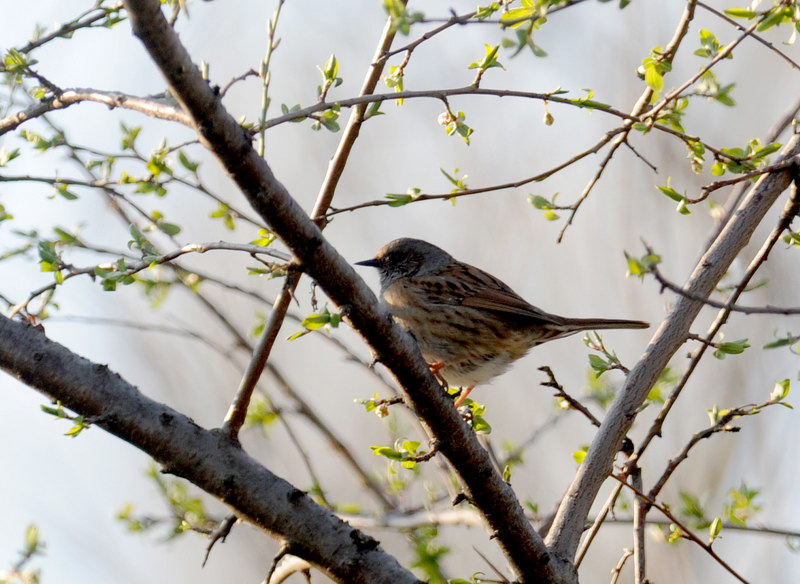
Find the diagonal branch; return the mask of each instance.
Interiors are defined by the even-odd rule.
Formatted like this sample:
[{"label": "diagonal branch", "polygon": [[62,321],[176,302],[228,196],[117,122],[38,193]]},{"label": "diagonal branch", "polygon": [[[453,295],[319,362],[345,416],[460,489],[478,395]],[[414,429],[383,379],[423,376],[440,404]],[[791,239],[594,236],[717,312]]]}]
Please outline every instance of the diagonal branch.
[{"label": "diagonal branch", "polygon": [[126,4],[134,31],[168,81],[172,92],[193,119],[202,141],[216,156],[254,208],[291,250],[302,270],[317,281],[332,301],[341,306],[351,324],[369,343],[376,357],[389,369],[406,392],[414,409],[464,482],[469,499],[480,509],[518,577],[527,582],[575,582],[576,578],[570,562],[556,562],[528,521],[512,490],[494,469],[487,454],[439,386],[420,354],[412,338],[395,324],[364,282],[323,236],[317,226],[277,179],[268,165],[252,148],[250,137],[223,107],[218,96],[208,85],[164,17],[158,0],[128,0]]},{"label": "diagonal branch", "polygon": [[0,315],[0,367],[21,381],[82,414],[93,423],[151,455],[166,471],[189,480],[231,507],[237,515],[291,543],[292,549],[310,561],[319,564],[332,577],[342,582],[391,584],[398,583],[417,584],[418,580],[381,549],[377,541],[351,527],[317,504],[303,492],[272,473],[245,453],[237,444],[222,433],[204,429],[179,412],[148,398],[106,366],[90,362],[49,339],[35,328]]},{"label": "diagonal branch", "polygon": [[[704,304],[693,297],[709,295],[736,257],[748,242],[753,232],[780,195],[792,181],[792,171],[785,170],[766,176],[759,180],[728,223],[700,260],[684,288],[690,294],[679,298],[674,307],[656,332],[644,355],[627,377],[624,387],[611,407],[559,509],[547,541],[565,557],[572,557],[577,548],[588,512],[601,486],[611,470],[613,458],[647,394],[670,359],[686,339],[691,325]],[[794,135],[784,149],[782,159],[788,159],[800,154],[800,136]]]}]

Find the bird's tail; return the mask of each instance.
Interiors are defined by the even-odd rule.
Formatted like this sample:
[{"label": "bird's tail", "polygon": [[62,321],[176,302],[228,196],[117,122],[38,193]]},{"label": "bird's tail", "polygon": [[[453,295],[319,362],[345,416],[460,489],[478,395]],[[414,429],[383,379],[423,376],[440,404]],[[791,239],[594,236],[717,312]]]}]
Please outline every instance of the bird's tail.
[{"label": "bird's tail", "polygon": [[643,321],[633,320],[615,319],[577,318],[564,318],[563,323],[559,323],[566,329],[575,332],[586,330],[617,329],[638,329],[649,328],[650,324]]}]

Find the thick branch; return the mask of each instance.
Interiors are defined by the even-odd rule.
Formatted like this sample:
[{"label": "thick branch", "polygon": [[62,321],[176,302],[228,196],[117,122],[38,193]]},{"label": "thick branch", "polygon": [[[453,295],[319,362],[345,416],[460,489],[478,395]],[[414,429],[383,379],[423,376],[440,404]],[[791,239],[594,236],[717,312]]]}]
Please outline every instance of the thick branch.
[{"label": "thick branch", "polygon": [[[704,303],[694,298],[710,294],[736,257],[748,242],[753,232],[778,197],[790,184],[792,173],[787,170],[765,176],[759,180],[728,223],[700,260],[684,288],[689,294],[680,298],[656,332],[646,352],[627,377],[624,387],[611,407],[560,507],[547,541],[566,557],[572,557],[579,543],[584,521],[599,490],[612,468],[612,461],[648,392],[670,359],[687,338],[690,327]],[[800,136],[794,136],[784,149],[783,160],[800,155]]]},{"label": "thick branch", "polygon": [[377,541],[346,524],[312,501],[306,494],[272,473],[246,454],[238,444],[219,432],[204,429],[182,414],[145,396],[106,366],[90,362],[49,339],[36,328],[0,316],[0,367],[21,381],[85,416],[87,420],[143,450],[164,466],[166,471],[189,480],[231,507],[237,514],[287,542],[294,552],[317,564],[338,581],[368,583],[418,583],[417,579],[380,548]]},{"label": "thick branch", "polygon": [[432,375],[412,338],[395,324],[354,270],[323,237],[320,231],[276,178],[267,164],[252,148],[250,137],[223,107],[164,18],[158,0],[128,0],[126,4],[135,34],[141,39],[154,61],[168,80],[172,92],[193,119],[204,143],[214,153],[256,210],[295,255],[302,269],[319,283],[333,302],[342,307],[353,327],[367,339],[376,357],[386,365],[407,393],[415,411],[441,445],[441,451],[456,468],[466,487],[468,497],[481,511],[520,579],[529,582],[564,582],[576,580],[569,562],[557,564],[546,550],[541,539],[527,520],[511,489],[493,468],[488,456]]}]

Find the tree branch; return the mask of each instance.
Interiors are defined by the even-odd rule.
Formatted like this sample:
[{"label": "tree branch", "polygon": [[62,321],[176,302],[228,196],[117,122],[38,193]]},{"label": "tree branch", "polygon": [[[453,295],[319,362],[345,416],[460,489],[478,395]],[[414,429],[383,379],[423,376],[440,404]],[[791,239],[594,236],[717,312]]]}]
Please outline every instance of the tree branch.
[{"label": "tree branch", "polygon": [[0,315],[0,367],[21,381],[80,413],[100,427],[151,455],[166,471],[189,480],[231,507],[237,515],[291,543],[308,560],[322,567],[330,576],[339,581],[369,584],[375,582],[417,584],[418,580],[381,549],[376,540],[354,529],[314,502],[304,493],[262,466],[222,433],[203,429],[179,412],[148,398],[106,366],[90,362],[49,339],[35,328]]},{"label": "tree branch", "polygon": [[136,111],[151,117],[177,122],[192,128],[192,122],[188,115],[178,107],[162,98],[148,97],[139,97],[117,92],[110,92],[93,89],[83,89],[77,88],[63,90],[56,95],[45,99],[21,111],[0,119],[0,136],[15,129],[25,122],[53,111],[63,109],[82,102],[94,102],[104,104],[110,109],[120,108]]},{"label": "tree branch", "polygon": [[[547,542],[566,557],[573,557],[583,530],[583,523],[600,488],[611,470],[612,461],[648,392],[668,362],[686,339],[692,323],[703,306],[702,302],[688,296],[681,296],[660,326],[642,358],[631,371],[591,445],[588,453],[560,506]],[[708,296],[739,253],[748,242],[753,232],[776,200],[792,181],[792,172],[786,170],[765,176],[757,182],[724,229],[699,261],[684,289],[692,296]],[[788,159],[800,154],[800,136],[794,135],[783,151],[782,159]]]},{"label": "tree branch", "polygon": [[[529,582],[574,582],[576,578],[571,563],[555,561],[527,520],[511,489],[494,470],[487,454],[439,386],[411,337],[394,323],[371,291],[350,266],[323,237],[320,231],[276,178],[267,164],[252,148],[251,138],[223,107],[218,96],[208,85],[164,17],[158,0],[128,0],[126,4],[134,30],[168,81],[172,92],[194,121],[203,142],[216,156],[259,214],[292,251],[303,270],[318,282],[332,301],[341,306],[352,326],[367,339],[376,357],[387,366],[407,393],[414,410],[441,445],[441,451],[451,462],[465,484],[468,498],[480,508],[489,526],[520,579]],[[323,558],[315,556],[311,561],[318,562]]]}]

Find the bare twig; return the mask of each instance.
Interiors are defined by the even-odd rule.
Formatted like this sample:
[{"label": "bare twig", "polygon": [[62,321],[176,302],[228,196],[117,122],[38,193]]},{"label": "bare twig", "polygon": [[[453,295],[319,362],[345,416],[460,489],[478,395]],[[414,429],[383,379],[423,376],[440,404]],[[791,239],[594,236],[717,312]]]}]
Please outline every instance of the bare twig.
[{"label": "bare twig", "polygon": [[291,300],[291,290],[299,274],[291,269],[284,282],[283,290],[276,300],[266,324],[264,333],[260,337],[251,357],[223,422],[222,430],[233,438],[237,436],[245,420],[249,403],[257,383],[266,364]]},{"label": "bare twig", "polygon": [[[624,130],[616,129],[607,133],[594,145],[552,168],[536,175],[511,182],[485,187],[463,190],[456,192],[437,194],[422,194],[415,196],[414,201],[435,200],[447,200],[495,191],[517,188],[533,182],[541,181],[572,165],[582,159],[601,150],[607,144],[618,134]],[[380,199],[363,203],[344,208],[336,209],[332,208],[327,214],[328,217],[345,212],[349,212],[368,207],[383,206],[389,205],[393,201],[386,199]]]},{"label": "bare twig", "polygon": [[646,494],[625,480],[624,477],[613,474],[611,476],[633,492],[636,496],[641,498],[650,506],[657,509],[681,530],[681,535],[693,542],[703,549],[707,553],[722,567],[738,580],[744,584],[750,584],[714,551],[711,545],[706,543],[697,536],[690,530],[679,520],[675,516],[667,507],[658,503],[654,500],[649,498]]},{"label": "bare twig", "polygon": [[[703,303],[686,297],[680,297],[662,325],[657,330],[644,358],[632,368],[593,441],[585,458],[560,507],[547,540],[569,558],[577,549],[583,529],[583,522],[610,468],[611,461],[650,389],[671,358],[685,340],[692,322],[703,307]],[[792,173],[785,170],[761,177],[723,231],[699,261],[685,288],[694,295],[708,295],[743,248],[772,205],[793,179]],[[800,153],[800,137],[794,136],[783,150],[783,158],[788,159]],[[766,257],[767,249],[758,255]],[[783,229],[780,229],[774,239],[778,238]],[[756,265],[752,272],[761,264],[762,258]],[[657,433],[655,429],[649,439]]]},{"label": "bare twig", "polygon": [[788,63],[793,69],[800,70],[800,64],[797,63],[782,51],[777,48],[770,42],[758,35],[747,29],[723,13],[715,9],[702,1],[698,1],[697,5],[702,8],[713,14],[753,39],[765,46],[770,50],[777,54],[780,58]]},{"label": "bare twig", "polygon": [[65,89],[54,96],[43,100],[29,107],[25,110],[14,113],[0,120],[0,136],[16,128],[25,122],[42,116],[47,113],[69,107],[82,102],[93,102],[105,105],[112,109],[116,108],[127,109],[139,112],[151,117],[177,122],[191,127],[191,119],[177,106],[160,98],[144,98],[117,92],[113,92],[91,89]]},{"label": "bare twig", "polygon": [[555,397],[559,397],[568,403],[570,407],[580,412],[596,427],[600,427],[601,424],[598,418],[593,414],[579,401],[568,394],[556,380],[552,370],[547,365],[537,368],[548,376],[548,380],[540,383],[540,385],[553,388],[555,391]]},{"label": "bare twig", "polygon": [[[797,186],[794,185],[792,194],[787,201],[778,223],[773,229],[763,245],[756,255],[751,261],[744,275],[735,289],[730,296],[726,305],[734,305],[738,299],[747,287],[757,271],[767,259],[771,251],[780,238],[782,234],[791,224],[800,204]],[[651,442],[656,436],[660,436],[663,423],[708,348],[708,344],[704,343],[695,352],[689,365],[681,378],[669,394],[646,436],[638,448],[636,458],[640,458]],[[706,335],[706,340],[712,342],[717,333],[725,323],[731,312],[730,308],[723,307],[710,327]],[[721,233],[720,238],[731,230],[731,225],[736,219],[736,215],[731,215],[730,220]],[[703,305],[699,300],[682,295],[682,299]],[[759,184],[751,191],[750,198],[755,197],[759,192]],[[696,292],[683,288],[683,292],[688,292],[693,296],[698,296]],[[791,144],[796,148],[798,143],[798,138],[794,137]],[[741,204],[740,209],[743,213],[745,203]],[[769,178],[760,180],[761,185]]]},{"label": "bare twig", "polygon": [[220,541],[224,543],[238,519],[235,514],[230,514],[225,517],[209,535],[209,542],[207,545],[202,565],[204,568],[209,558],[211,551],[217,542]]},{"label": "bare twig", "polygon": [[679,295],[702,302],[711,307],[732,312],[739,312],[745,314],[768,314],[791,315],[800,315],[800,308],[792,307],[779,307],[768,305],[759,307],[755,306],[744,306],[729,302],[716,301],[709,298],[690,294],[686,290],[666,279],[654,265],[649,270],[662,287],[662,290],[667,289]]},{"label": "bare twig", "polygon": [[108,7],[103,7],[96,5],[82,13],[71,21],[60,26],[50,33],[31,41],[18,50],[22,53],[28,53],[48,43],[57,38],[64,38],[68,37],[78,30],[85,28],[92,28],[96,23],[112,14],[120,12],[124,4],[120,2]]},{"label": "bare twig", "polygon": [[609,584],[617,584],[621,575],[623,567],[629,558],[633,555],[633,551],[631,549],[625,548],[621,557],[617,564],[612,571],[612,578]]},{"label": "bare twig", "polygon": [[[647,513],[647,506],[641,497],[637,496],[634,498],[633,511],[634,515],[633,522],[633,528],[634,546],[633,550],[634,560],[634,578],[635,584],[647,584],[646,574],[645,535],[645,521]],[[639,491],[643,491],[643,484],[640,467],[636,466],[628,471],[628,475],[633,486]]]}]

